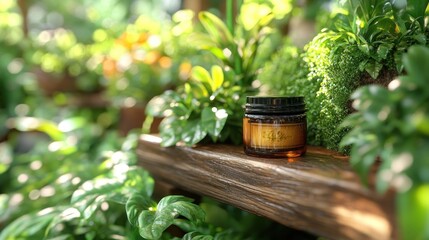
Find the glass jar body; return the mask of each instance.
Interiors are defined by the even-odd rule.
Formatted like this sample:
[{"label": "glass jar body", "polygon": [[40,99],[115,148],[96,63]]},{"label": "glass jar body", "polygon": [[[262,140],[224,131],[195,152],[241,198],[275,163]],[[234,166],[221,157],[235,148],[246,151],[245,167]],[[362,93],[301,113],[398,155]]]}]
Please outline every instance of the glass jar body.
[{"label": "glass jar body", "polygon": [[306,152],[306,143],[307,127],[306,116],[305,112],[300,114],[279,115],[245,114],[243,121],[243,134],[244,150],[246,154],[254,156],[265,157],[298,157],[302,155]]}]

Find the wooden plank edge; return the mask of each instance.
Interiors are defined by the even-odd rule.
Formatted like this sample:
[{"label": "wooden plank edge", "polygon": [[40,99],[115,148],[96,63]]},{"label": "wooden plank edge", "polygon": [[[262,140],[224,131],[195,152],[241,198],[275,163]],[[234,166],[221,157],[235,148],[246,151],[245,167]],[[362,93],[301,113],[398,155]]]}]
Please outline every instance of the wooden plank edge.
[{"label": "wooden plank edge", "polygon": [[[352,181],[347,178],[343,179],[330,178],[311,171],[306,171],[282,166],[274,168],[271,160],[248,157],[240,158],[240,153],[229,154],[225,151],[219,151],[220,146],[216,155],[210,150],[212,146],[195,148],[183,147],[164,148],[159,146],[160,141],[159,137],[151,135],[142,135],[138,147],[139,164],[158,178],[176,186],[195,193],[212,197],[220,201],[233,205],[242,209],[271,219],[284,225],[334,239],[392,239],[395,235],[392,194],[381,197],[359,185],[356,181]],[[335,162],[336,157],[333,152],[328,158]],[[344,169],[345,174],[350,174],[350,169]],[[254,174],[249,175],[253,170]]]}]

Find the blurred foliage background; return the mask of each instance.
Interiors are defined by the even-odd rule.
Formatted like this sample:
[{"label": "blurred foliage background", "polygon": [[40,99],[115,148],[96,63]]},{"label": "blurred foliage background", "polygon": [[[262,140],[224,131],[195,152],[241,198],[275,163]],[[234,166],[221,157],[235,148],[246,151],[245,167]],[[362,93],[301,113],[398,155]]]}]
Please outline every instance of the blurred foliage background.
[{"label": "blurred foliage background", "polygon": [[[369,170],[377,158],[382,162],[382,169],[377,174],[376,186],[381,194],[389,188],[398,191],[397,209],[400,217],[398,221],[403,239],[429,239],[428,170],[427,159],[429,113],[426,104],[428,74],[415,67],[428,59],[428,1],[322,0],[214,0],[206,1],[184,0],[63,0],[1,0],[0,8],[0,239],[173,239],[285,239],[318,239],[309,234],[293,230],[209,199],[194,203],[188,198],[172,196],[157,200],[153,195],[153,178],[136,164],[135,148],[139,133],[160,132],[165,147],[181,142],[191,145],[201,142],[223,142],[240,144],[243,106],[246,95],[262,94],[305,95],[308,109],[309,143],[352,154],[351,165],[366,183]],[[181,228],[179,235],[170,229],[170,224]],[[421,45],[408,54],[408,48],[414,45]],[[160,226],[155,223],[157,218],[165,220]],[[407,139],[407,144],[401,144],[398,139]],[[383,87],[364,87],[375,84]],[[389,97],[378,101],[381,95]],[[394,83],[402,86],[390,87]]]}]

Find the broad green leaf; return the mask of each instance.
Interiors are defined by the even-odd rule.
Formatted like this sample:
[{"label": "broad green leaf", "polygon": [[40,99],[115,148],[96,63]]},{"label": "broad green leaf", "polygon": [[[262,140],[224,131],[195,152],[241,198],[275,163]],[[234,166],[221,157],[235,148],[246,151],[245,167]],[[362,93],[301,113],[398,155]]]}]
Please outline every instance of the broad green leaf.
[{"label": "broad green leaf", "polygon": [[214,141],[216,141],[224,127],[227,120],[228,116],[227,112],[223,109],[220,109],[207,107],[203,109],[201,116],[201,122],[204,127],[204,130],[208,132]]},{"label": "broad green leaf", "polygon": [[185,234],[182,239],[183,240],[213,240],[214,238],[212,236],[208,235],[203,235],[197,232],[192,232]]},{"label": "broad green leaf", "polygon": [[379,58],[384,59],[386,59],[387,56],[391,49],[392,49],[393,45],[394,44],[382,44],[378,47],[377,52],[377,54]]},{"label": "broad green leaf", "polygon": [[26,239],[30,237],[34,239],[42,239],[44,235],[45,230],[51,221],[59,214],[65,209],[58,207],[56,208],[47,208],[37,212],[24,215],[15,220],[9,224],[1,231],[0,236],[0,240],[19,239]]},{"label": "broad green leaf", "polygon": [[370,168],[374,163],[375,162],[378,155],[378,144],[373,143],[368,141],[370,140],[368,139],[367,138],[368,142],[367,144],[357,145],[353,146],[351,151],[350,160],[352,166],[357,172],[360,177],[362,182],[366,185],[368,185],[368,176]]},{"label": "broad green leaf", "polygon": [[427,47],[419,46],[411,46],[408,51],[403,57],[403,63],[407,72],[409,77],[414,81],[421,86],[427,86],[427,79],[429,75],[429,68],[426,67],[426,65],[429,61],[429,50]]},{"label": "broad green leaf", "polygon": [[196,120],[188,120],[185,125],[183,129],[182,136],[182,140],[187,144],[185,145],[191,146],[199,142],[203,139],[204,139],[207,134],[207,132],[199,119],[194,119]]},{"label": "broad green leaf", "polygon": [[108,197],[112,197],[120,194],[119,190],[121,189],[122,183],[118,180],[106,178],[100,178],[102,179],[91,180],[84,183],[81,188],[80,188],[73,193],[71,201],[82,214],[85,219],[89,219],[103,202],[107,201]]},{"label": "broad green leaf", "polygon": [[126,211],[128,219],[132,225],[137,226],[139,226],[139,215],[144,211],[155,211],[156,209],[156,204],[149,196],[141,194],[142,193],[134,192],[128,200],[125,207],[126,207]]},{"label": "broad green leaf", "polygon": [[182,216],[188,219],[189,221],[198,223],[204,220],[204,211],[197,205],[191,203],[191,199],[181,196],[169,196],[165,197],[155,206],[142,196],[134,194],[127,203],[127,216],[134,225],[137,220],[137,227],[139,228],[139,232],[142,237],[148,239],[159,239],[168,227],[174,224],[174,221],[177,217]]},{"label": "broad green leaf", "polygon": [[161,146],[166,147],[173,146],[177,143],[182,140],[182,132],[186,124],[186,120],[184,121],[181,120],[174,117],[170,117],[162,120],[160,127],[160,135],[162,139]]},{"label": "broad green leaf", "polygon": [[199,14],[199,18],[202,24],[211,37],[215,40],[215,42],[219,43],[223,45],[228,45],[233,43],[233,38],[231,34],[226,26],[223,22],[223,21],[213,14],[209,12],[200,12]]},{"label": "broad green leaf", "polygon": [[212,91],[214,92],[219,88],[221,87],[224,81],[224,76],[223,71],[221,67],[217,65],[213,65],[211,69],[212,79]]},{"label": "broad green leaf", "polygon": [[[104,178],[98,178],[86,182],[77,190],[72,194],[71,202],[75,207],[81,211],[84,219],[90,219],[95,212],[103,202],[110,201],[116,202],[121,204],[125,204],[131,192],[137,191],[145,193],[149,196],[152,194],[153,188],[153,180],[146,171],[136,167],[128,169],[125,173],[117,173],[115,178],[106,177]],[[123,171],[122,167],[118,166],[116,169]]]},{"label": "broad green leaf", "polygon": [[189,107],[187,106],[181,102],[174,102],[170,104],[170,110],[172,110],[175,116],[177,116],[181,117],[185,119],[187,119],[192,110],[187,108]]},{"label": "broad green leaf", "polygon": [[204,211],[197,205],[193,204],[192,199],[181,196],[176,196],[172,195],[164,198],[158,203],[157,211],[172,212],[176,212],[182,216],[195,223],[199,223],[203,221],[205,217]]},{"label": "broad green leaf", "polygon": [[174,101],[180,101],[180,96],[175,92],[171,91],[167,91],[162,94],[163,95],[156,96],[150,100],[146,107],[146,111],[145,109],[146,114],[157,117],[164,117],[165,115],[165,111],[170,108],[170,103]]},{"label": "broad green leaf", "polygon": [[[213,80],[212,79],[209,72],[204,68],[200,66],[196,66],[192,68],[191,78],[194,80],[203,84],[209,90],[211,90],[212,83]],[[211,92],[213,91],[209,91]]]},{"label": "broad green leaf", "polygon": [[383,66],[382,64],[375,61],[371,61],[373,62],[368,62],[365,66],[365,68],[366,72],[370,74],[370,75],[373,79],[377,79],[378,76]]},{"label": "broad green leaf", "polygon": [[202,84],[198,82],[188,82],[188,84],[190,88],[191,92],[191,96],[196,99],[199,99],[210,96],[209,95],[209,93],[206,87]]},{"label": "broad green leaf", "polygon": [[363,52],[368,55],[370,55],[370,47],[369,45],[365,43],[365,44],[358,45],[358,48]]},{"label": "broad green leaf", "polygon": [[149,115],[157,117],[161,117],[163,116],[165,111],[169,106],[169,102],[167,102],[165,98],[161,95],[160,96],[156,96],[150,100],[146,106],[145,112],[148,116]]},{"label": "broad green leaf", "polygon": [[[131,191],[131,190],[146,194],[148,196],[152,196],[152,195],[154,188],[154,179],[150,176],[149,172],[137,166],[135,166],[129,170],[126,175],[127,176],[126,180],[123,185],[123,189],[125,187]],[[125,204],[125,202],[124,202],[120,204]]]}]

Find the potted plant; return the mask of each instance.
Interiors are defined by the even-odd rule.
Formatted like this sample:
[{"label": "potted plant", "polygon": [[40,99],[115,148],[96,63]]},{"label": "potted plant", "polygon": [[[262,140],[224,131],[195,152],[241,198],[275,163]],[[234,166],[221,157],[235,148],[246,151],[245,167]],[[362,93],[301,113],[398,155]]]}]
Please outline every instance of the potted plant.
[{"label": "potted plant", "polygon": [[[191,34],[189,39],[197,48],[209,53],[215,57],[205,66],[193,66],[188,81],[173,91],[168,91],[152,99],[148,106],[147,113],[153,116],[160,116],[165,117],[160,126],[160,134],[162,138],[161,146],[172,146],[180,141],[187,145],[193,145],[204,140],[238,143],[242,141],[241,127],[242,125],[243,107],[246,95],[252,95],[257,93],[257,87],[253,86],[257,71],[275,48],[269,41],[274,31],[269,25],[275,17],[269,4],[258,4],[250,1],[243,4],[235,26],[233,21],[232,14],[228,14],[227,24],[213,14],[206,12],[199,13],[199,19],[205,31],[197,31]],[[227,12],[232,10],[232,1],[230,4]]]}]

